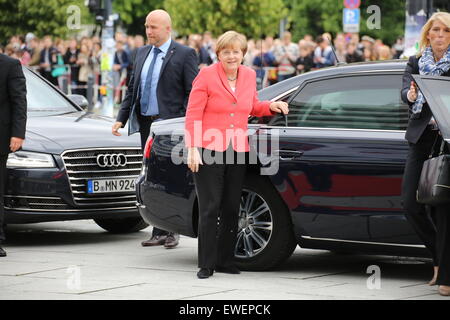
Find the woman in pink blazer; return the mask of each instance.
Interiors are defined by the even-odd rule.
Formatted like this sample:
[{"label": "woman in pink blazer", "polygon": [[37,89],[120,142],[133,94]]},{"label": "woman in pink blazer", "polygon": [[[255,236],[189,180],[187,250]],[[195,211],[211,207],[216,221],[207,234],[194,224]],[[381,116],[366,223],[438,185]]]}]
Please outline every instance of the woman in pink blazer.
[{"label": "woman in pink blazer", "polygon": [[[200,280],[212,276],[214,271],[236,274],[241,273],[233,264],[236,239],[238,228],[238,218],[242,185],[244,180],[249,148],[247,132],[248,115],[261,116],[272,115],[278,113],[288,114],[288,105],[284,102],[259,101],[257,96],[255,71],[241,64],[247,49],[247,42],[244,36],[233,31],[229,31],[219,37],[216,47],[216,52],[219,62],[208,67],[202,68],[193,83],[186,114],[185,133],[185,142],[188,149],[188,166],[192,170],[199,204],[198,257],[198,265],[200,269],[197,275]],[[217,228],[218,217],[220,217],[219,227]]]}]

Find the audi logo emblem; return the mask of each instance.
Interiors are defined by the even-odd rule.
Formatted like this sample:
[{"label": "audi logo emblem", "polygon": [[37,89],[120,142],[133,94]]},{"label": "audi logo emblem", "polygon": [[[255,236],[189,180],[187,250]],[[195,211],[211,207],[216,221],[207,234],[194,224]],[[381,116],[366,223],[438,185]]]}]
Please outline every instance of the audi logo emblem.
[{"label": "audi logo emblem", "polygon": [[123,154],[98,154],[96,160],[97,160],[97,164],[102,168],[109,167],[122,167],[126,166],[127,162],[127,157]]}]

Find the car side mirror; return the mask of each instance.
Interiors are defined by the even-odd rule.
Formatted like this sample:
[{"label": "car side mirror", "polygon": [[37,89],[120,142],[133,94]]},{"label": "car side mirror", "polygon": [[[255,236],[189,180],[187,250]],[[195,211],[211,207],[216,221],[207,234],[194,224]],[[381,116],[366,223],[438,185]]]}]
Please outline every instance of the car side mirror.
[{"label": "car side mirror", "polygon": [[70,95],[68,95],[68,98],[73,102],[79,106],[85,111],[89,104],[87,99],[82,95],[74,94]]}]

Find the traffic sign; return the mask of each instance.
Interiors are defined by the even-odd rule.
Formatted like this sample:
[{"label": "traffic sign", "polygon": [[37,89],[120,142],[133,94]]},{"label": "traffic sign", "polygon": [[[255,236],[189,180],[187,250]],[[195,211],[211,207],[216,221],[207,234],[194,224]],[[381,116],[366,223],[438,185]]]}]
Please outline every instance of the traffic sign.
[{"label": "traffic sign", "polygon": [[344,0],[344,6],[348,9],[355,9],[359,8],[361,4],[361,0]]},{"label": "traffic sign", "polygon": [[360,9],[344,9],[343,12],[343,20],[344,32],[352,32],[356,33],[359,32],[360,22]]}]

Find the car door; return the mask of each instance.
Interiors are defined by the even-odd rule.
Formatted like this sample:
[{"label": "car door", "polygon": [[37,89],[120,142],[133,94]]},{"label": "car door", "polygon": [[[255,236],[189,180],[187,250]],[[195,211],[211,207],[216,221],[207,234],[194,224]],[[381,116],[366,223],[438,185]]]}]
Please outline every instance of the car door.
[{"label": "car door", "polygon": [[426,76],[413,75],[414,79],[422,93],[423,93],[438,124],[441,133],[446,141],[450,143],[450,77]]},{"label": "car door", "polygon": [[270,157],[278,159],[278,169],[269,176],[291,212],[292,218],[298,237],[363,241],[397,241],[417,243],[417,238],[403,215],[401,200],[401,183],[407,150],[407,146],[404,135],[408,120],[407,107],[400,99],[401,73],[354,74],[312,79],[302,84],[289,103],[290,110],[287,120],[287,126],[279,124],[284,121],[274,120],[275,124],[258,130],[258,141],[270,141]]}]

